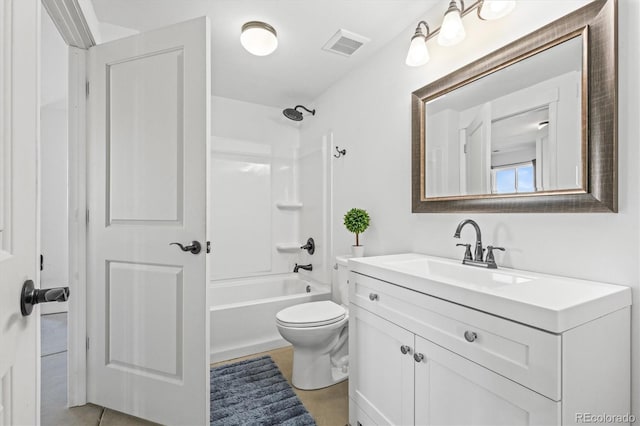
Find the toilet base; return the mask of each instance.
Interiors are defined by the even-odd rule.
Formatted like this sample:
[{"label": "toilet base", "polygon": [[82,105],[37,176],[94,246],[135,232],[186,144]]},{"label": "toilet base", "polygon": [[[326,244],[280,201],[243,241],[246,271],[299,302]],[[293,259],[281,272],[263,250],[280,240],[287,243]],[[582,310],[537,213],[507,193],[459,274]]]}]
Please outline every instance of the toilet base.
[{"label": "toilet base", "polygon": [[320,354],[316,352],[294,347],[292,382],[293,386],[302,390],[312,390],[319,389],[333,385],[348,379],[348,365],[341,367],[333,367],[330,353]]}]

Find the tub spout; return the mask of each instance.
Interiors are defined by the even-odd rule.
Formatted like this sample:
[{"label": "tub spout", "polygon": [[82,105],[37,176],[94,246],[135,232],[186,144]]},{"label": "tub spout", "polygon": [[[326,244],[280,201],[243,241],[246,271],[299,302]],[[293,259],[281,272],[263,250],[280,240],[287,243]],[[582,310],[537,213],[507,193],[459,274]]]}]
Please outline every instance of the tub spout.
[{"label": "tub spout", "polygon": [[299,269],[303,269],[308,271],[312,271],[313,269],[312,264],[303,265],[299,265],[296,263],[293,270],[294,273],[298,273]]}]

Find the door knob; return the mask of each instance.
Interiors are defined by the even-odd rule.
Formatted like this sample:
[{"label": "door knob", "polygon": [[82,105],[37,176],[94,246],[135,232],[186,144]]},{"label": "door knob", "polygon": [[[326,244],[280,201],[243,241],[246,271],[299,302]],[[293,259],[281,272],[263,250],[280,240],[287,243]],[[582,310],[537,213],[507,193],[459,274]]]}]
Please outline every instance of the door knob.
[{"label": "door knob", "polygon": [[186,252],[190,252],[193,254],[199,254],[202,248],[201,245],[198,241],[193,240],[191,245],[182,245],[181,243],[175,242],[170,243],[169,245],[175,245],[179,246],[182,251]]},{"label": "door knob", "polygon": [[420,353],[415,353],[413,357],[414,357],[414,361],[418,363],[422,362],[424,359],[424,354]]},{"label": "door knob", "polygon": [[55,302],[63,302],[68,300],[70,294],[69,287],[62,287],[47,289],[36,289],[32,280],[27,280],[23,285],[21,295],[20,308],[21,306],[21,312],[23,316],[27,316],[31,314],[35,305],[40,303]]}]

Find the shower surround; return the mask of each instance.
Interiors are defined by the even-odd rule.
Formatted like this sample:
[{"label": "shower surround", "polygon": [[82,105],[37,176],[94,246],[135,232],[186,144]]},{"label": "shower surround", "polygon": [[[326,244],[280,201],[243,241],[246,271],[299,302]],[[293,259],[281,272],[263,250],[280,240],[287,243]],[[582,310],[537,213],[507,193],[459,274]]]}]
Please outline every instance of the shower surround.
[{"label": "shower surround", "polygon": [[[272,283],[288,282],[295,264],[313,264],[313,272],[300,271],[294,281],[312,286],[312,300],[330,299],[330,236],[329,232],[330,186],[330,165],[326,139],[312,147],[300,147],[300,124],[288,120],[282,113],[282,109],[218,97],[212,97],[212,143],[210,179],[211,185],[211,227],[212,249],[209,260],[211,280],[208,287],[208,297],[211,310],[211,348],[217,362],[254,349],[258,351],[264,346],[258,337],[244,339],[240,345],[235,342],[237,336],[252,336],[251,330],[271,328],[279,338],[275,324],[275,314],[255,315],[256,305],[263,306],[265,298],[259,295],[270,286],[270,292],[289,287]],[[242,292],[232,308],[235,320],[230,321],[218,307],[227,303],[220,299],[230,289]],[[313,237],[318,245],[315,253],[311,255],[300,249],[308,237]],[[268,295],[270,300],[291,300],[293,304],[298,297],[290,298],[285,293]],[[286,341],[270,342],[271,347],[286,346]],[[224,321],[224,328],[218,327],[218,321]],[[307,286],[299,284],[303,294]],[[249,282],[253,285],[239,285]]]}]

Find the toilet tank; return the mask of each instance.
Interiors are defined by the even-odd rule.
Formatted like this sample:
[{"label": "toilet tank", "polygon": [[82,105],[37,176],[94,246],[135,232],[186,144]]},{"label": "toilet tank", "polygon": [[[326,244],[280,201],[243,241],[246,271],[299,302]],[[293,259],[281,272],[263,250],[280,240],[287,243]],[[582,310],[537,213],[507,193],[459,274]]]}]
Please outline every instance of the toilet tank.
[{"label": "toilet tank", "polygon": [[348,261],[349,256],[336,256],[335,261],[334,282],[334,290],[336,297],[336,302],[337,302],[345,306],[349,306],[348,293],[348,280],[349,276]]}]

